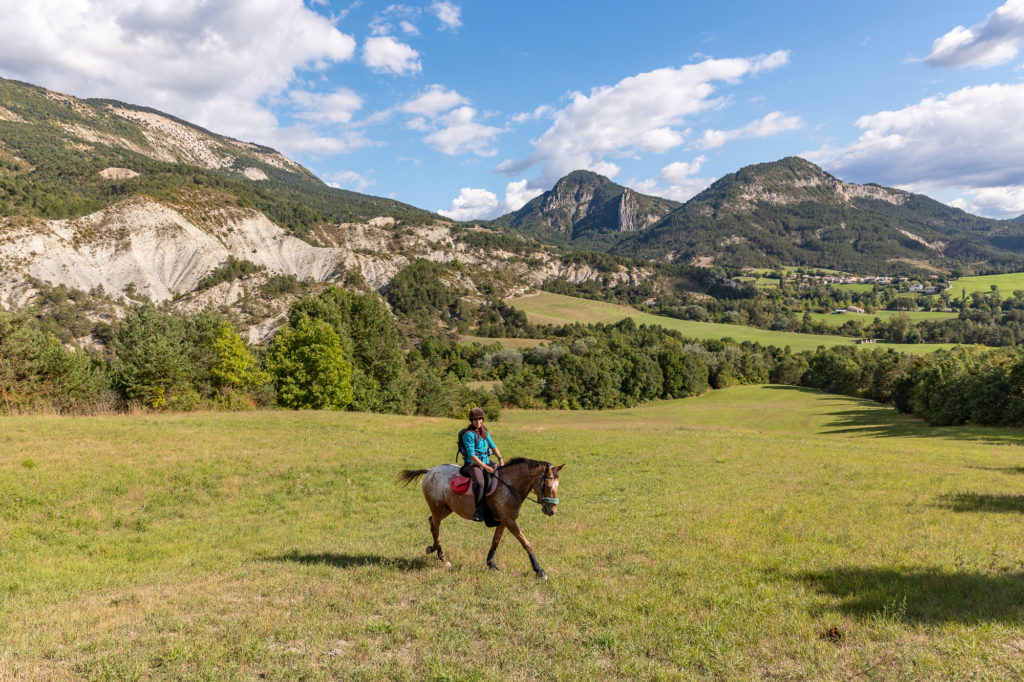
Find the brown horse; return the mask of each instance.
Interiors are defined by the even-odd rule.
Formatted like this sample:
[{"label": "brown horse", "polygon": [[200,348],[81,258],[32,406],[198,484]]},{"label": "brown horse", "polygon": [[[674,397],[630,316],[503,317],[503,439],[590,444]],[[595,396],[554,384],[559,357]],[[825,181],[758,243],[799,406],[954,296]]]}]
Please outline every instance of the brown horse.
[{"label": "brown horse", "polygon": [[[498,484],[496,491],[486,499],[497,523],[486,562],[489,569],[500,570],[494,560],[494,555],[506,528],[517,538],[527,552],[533,569],[538,577],[546,579],[546,574],[535,558],[531,545],[516,523],[522,505],[532,491],[536,495],[545,515],[551,516],[556,513],[558,501],[558,473],[563,465],[553,467],[550,463],[515,457],[497,471]],[[433,543],[425,549],[427,554],[435,552],[445,567],[452,567],[444,555],[439,539],[440,522],[453,512],[466,519],[471,519],[475,508],[472,494],[456,494],[450,488],[451,478],[459,473],[459,466],[445,464],[432,469],[402,470],[397,478],[406,485],[423,474],[422,490],[432,515],[429,520]]]}]

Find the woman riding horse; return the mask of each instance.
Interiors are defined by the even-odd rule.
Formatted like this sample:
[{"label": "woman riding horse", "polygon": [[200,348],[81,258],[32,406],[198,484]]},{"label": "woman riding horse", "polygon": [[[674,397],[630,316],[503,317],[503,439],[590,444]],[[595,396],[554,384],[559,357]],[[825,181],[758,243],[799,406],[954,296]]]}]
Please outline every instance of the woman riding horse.
[{"label": "woman riding horse", "polygon": [[[473,407],[469,413],[470,426],[463,432],[462,441],[465,453],[465,463],[462,469],[461,473],[472,480],[476,508],[472,518],[473,521],[483,521],[483,508],[485,493],[484,470],[494,476],[497,468],[503,465],[503,459],[484,423],[485,412],[480,407]],[[497,466],[491,466],[491,453],[496,457]]]}]

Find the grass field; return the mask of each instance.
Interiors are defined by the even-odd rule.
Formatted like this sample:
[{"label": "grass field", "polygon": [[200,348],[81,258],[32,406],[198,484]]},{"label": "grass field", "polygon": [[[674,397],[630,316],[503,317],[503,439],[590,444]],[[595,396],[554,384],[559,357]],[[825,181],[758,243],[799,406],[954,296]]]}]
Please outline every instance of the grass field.
[{"label": "grass field", "polygon": [[507,538],[497,553],[500,574],[484,568],[490,531],[462,519],[445,521],[441,540],[455,568],[447,571],[422,553],[429,541],[426,507],[418,488],[400,489],[391,482],[397,469],[449,462],[458,421],[341,413],[254,413],[81,418],[5,417],[0,443],[0,679],[402,679],[406,680],[751,679],[1019,679],[1024,676],[1024,564],[1018,539],[1024,510],[1024,433],[978,428],[930,429],[881,405],[789,387],[733,387],[695,398],[609,412],[509,412],[491,427],[504,453],[564,462],[558,515],[547,519],[531,504],[519,520],[550,580],[536,580],[521,548]]},{"label": "grass field", "polygon": [[[900,315],[902,311],[894,311],[880,310],[873,313],[858,314],[854,313],[835,314],[827,313],[812,313],[812,318],[816,320],[824,320],[833,326],[840,326],[850,319],[859,319],[867,325],[876,318],[886,319]],[[915,323],[926,320],[956,319],[958,313],[935,311],[903,311],[902,314],[906,315],[911,322]]]},{"label": "grass field", "polygon": [[[688,337],[702,339],[716,339],[729,337],[739,341],[750,341],[782,348],[789,345],[793,351],[813,350],[822,345],[827,346],[853,344],[854,340],[846,337],[773,331],[747,326],[684,320],[644,313],[630,307],[599,301],[577,298],[545,292],[507,300],[508,303],[524,311],[531,322],[561,324],[568,322],[597,323],[613,323],[630,316],[639,324],[655,324],[678,331]],[[949,348],[952,344],[897,344],[880,342],[867,347],[878,348],[891,348],[905,352],[920,354],[928,353],[940,348]]]},{"label": "grass field", "polygon": [[990,292],[992,284],[998,286],[1002,297],[1012,296],[1013,290],[1024,290],[1024,273],[1011,273],[1007,274],[967,277],[951,282],[950,296],[958,299],[965,288],[968,295],[973,291]]}]

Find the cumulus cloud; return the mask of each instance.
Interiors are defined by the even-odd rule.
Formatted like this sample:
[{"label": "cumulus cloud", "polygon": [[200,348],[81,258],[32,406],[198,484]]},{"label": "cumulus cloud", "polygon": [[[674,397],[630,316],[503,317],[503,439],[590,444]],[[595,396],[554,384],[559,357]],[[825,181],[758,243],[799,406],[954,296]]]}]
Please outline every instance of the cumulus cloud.
[{"label": "cumulus cloud", "polygon": [[680,128],[688,117],[724,105],[726,101],[714,95],[719,83],[736,84],[744,77],[780,67],[788,62],[788,51],[779,51],[752,58],[710,59],[677,68],[665,68],[625,78],[614,85],[594,88],[589,94],[571,93],[571,104],[553,114],[553,124],[534,144],[533,152],[524,159],[503,161],[497,169],[510,175],[518,175],[535,166],[540,166],[539,184],[549,185],[568,172],[577,169],[589,169],[604,173],[617,167],[603,157],[610,155],[626,155],[644,152],[663,153],[684,143],[688,131]]},{"label": "cumulus cloud", "polygon": [[698,173],[706,160],[706,156],[702,155],[689,162],[674,162],[669,164],[662,169],[660,173],[661,179],[671,184],[680,182]]},{"label": "cumulus cloud", "polygon": [[943,97],[931,97],[903,109],[862,116],[855,124],[865,130],[856,142],[846,148],[818,150],[807,155],[839,175],[857,181],[871,181],[894,185],[926,185],[934,187],[976,189],[1024,184],[1024,118],[1019,113],[1024,110],[1024,84],[1010,85],[995,84],[963,88]]},{"label": "cumulus cloud", "polygon": [[989,67],[1005,63],[1015,58],[1024,43],[1024,0],[1010,0],[990,14],[984,21],[969,28],[958,26],[934,41],[932,48],[925,61],[934,66],[961,68],[970,66]]},{"label": "cumulus cloud", "polygon": [[304,91],[291,91],[290,98],[297,110],[294,116],[304,120],[332,124],[345,124],[351,122],[355,112],[362,108],[363,100],[358,94],[348,88],[340,88],[331,93],[320,93]]},{"label": "cumulus cloud", "polygon": [[787,131],[797,130],[803,127],[804,121],[798,116],[787,116],[777,111],[768,114],[764,117],[751,122],[741,128],[730,130],[706,130],[697,146],[703,149],[710,149],[718,147],[732,140],[766,137]]},{"label": "cumulus cloud", "polygon": [[1024,187],[1018,186],[1014,187],[1000,187],[986,188],[966,193],[970,199],[960,197],[948,203],[953,206],[974,214],[998,218],[1013,218],[1024,215]]},{"label": "cumulus cloud", "polygon": [[428,87],[427,91],[413,99],[400,105],[398,109],[405,113],[435,118],[441,113],[468,103],[467,99],[454,90],[450,90],[439,84],[435,84]]},{"label": "cumulus cloud", "polygon": [[460,194],[452,200],[450,207],[446,210],[438,210],[439,214],[454,220],[470,220],[479,219],[484,220],[493,218],[500,214],[500,206],[497,197],[494,193],[484,189],[466,187],[461,189]]},{"label": "cumulus cloud", "polygon": [[543,193],[543,189],[530,187],[527,179],[520,179],[522,180],[509,182],[506,186],[506,192],[503,213],[516,211],[523,207],[527,202]]},{"label": "cumulus cloud", "polygon": [[438,211],[438,213],[455,220],[489,220],[520,209],[530,200],[543,193],[542,189],[530,187],[526,179],[507,182],[504,202],[499,202],[496,194],[484,188],[462,188],[459,195],[453,199],[448,209]]},{"label": "cumulus cloud", "polygon": [[492,146],[494,138],[504,132],[502,128],[485,125],[476,121],[476,110],[468,106],[461,106],[437,119],[441,128],[423,138],[424,142],[435,149],[449,155],[457,155],[471,152],[479,156],[488,157],[493,156],[498,152]]},{"label": "cumulus cloud", "polygon": [[714,182],[714,178],[707,178],[695,177],[700,171],[706,160],[706,156],[702,155],[688,162],[679,161],[671,163],[662,168],[657,179],[651,178],[640,181],[627,181],[627,185],[639,192],[680,201],[686,201],[706,188]]},{"label": "cumulus cloud", "polygon": [[509,119],[514,123],[522,123],[531,120],[537,120],[548,117],[556,110],[548,104],[539,106],[531,112],[522,112],[514,115]]},{"label": "cumulus cloud", "polygon": [[379,36],[366,39],[363,49],[363,62],[372,70],[379,73],[392,73],[398,75],[410,75],[420,72],[422,68],[418,52],[408,45],[400,42],[392,36]]},{"label": "cumulus cloud", "polygon": [[453,3],[446,1],[433,2],[430,9],[437,17],[441,24],[442,30],[450,30],[454,31],[462,25],[460,17],[461,13],[461,8]]},{"label": "cumulus cloud", "polygon": [[336,171],[325,175],[323,179],[331,186],[336,188],[353,190],[359,192],[364,192],[369,186],[373,185],[375,181],[360,174],[354,171]]},{"label": "cumulus cloud", "polygon": [[276,117],[260,102],[285,92],[298,74],[351,59],[357,46],[354,39],[338,30],[329,20],[306,7],[301,0],[267,0],[257,3],[235,0],[206,3],[163,0],[143,3],[133,0],[39,0],[29,3],[10,3],[0,24],[0,68],[7,75],[73,94],[124,99],[129,92],[134,102],[149,105],[235,137],[276,143],[279,130]]}]

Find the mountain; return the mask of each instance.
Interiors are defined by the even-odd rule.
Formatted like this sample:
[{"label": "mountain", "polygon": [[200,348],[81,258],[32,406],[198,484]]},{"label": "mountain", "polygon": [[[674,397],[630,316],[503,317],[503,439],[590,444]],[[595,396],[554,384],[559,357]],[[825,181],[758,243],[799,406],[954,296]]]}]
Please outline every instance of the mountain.
[{"label": "mountain", "polygon": [[680,206],[679,202],[641,194],[613,182],[605,177],[591,171],[577,170],[560,179],[553,188],[530,201],[519,210],[496,219],[492,224],[530,235],[551,243],[587,249],[604,250],[619,240],[623,234],[646,229]]},{"label": "mountain", "polygon": [[[495,224],[526,232],[546,241],[602,250],[628,257],[734,267],[788,265],[800,265],[878,274],[956,268],[969,270],[1024,268],[1024,224],[981,218],[921,195],[873,184],[860,185],[839,180],[812,163],[796,156],[777,161],[748,166],[725,176],[684,204],[643,196],[646,220],[634,220],[629,231],[617,231],[612,210],[594,211],[595,198],[615,187],[621,196],[629,191],[594,173],[577,171],[560,180],[553,190],[535,199],[518,212],[496,219]],[[658,212],[675,205],[674,209],[655,220]]]},{"label": "mountain", "polygon": [[328,282],[356,289],[384,291],[398,272],[421,259],[445,264],[445,280],[466,303],[477,304],[537,287],[552,277],[579,284],[597,279],[637,283],[651,274],[639,267],[622,265],[604,254],[597,261],[563,257],[557,248],[487,228],[458,225],[437,215],[397,201],[328,187],[302,166],[270,148],[225,137],[156,110],[109,100],[83,100],[21,82],[0,80],[0,309],[51,306],[63,317],[74,303],[72,337],[87,342],[93,325],[114,320],[130,305],[147,298],[189,312],[209,306],[230,308],[253,342],[268,337],[296,297]]},{"label": "mountain", "polygon": [[129,196],[144,194],[159,199],[177,200],[190,190],[212,191],[241,206],[254,206],[296,237],[304,238],[314,226],[328,222],[357,221],[385,215],[408,222],[425,223],[438,219],[434,214],[399,202],[329,187],[304,168],[270,148],[225,137],[152,109],[110,100],[84,100],[16,81],[0,80],[0,215],[48,218],[72,218],[102,209]]}]

